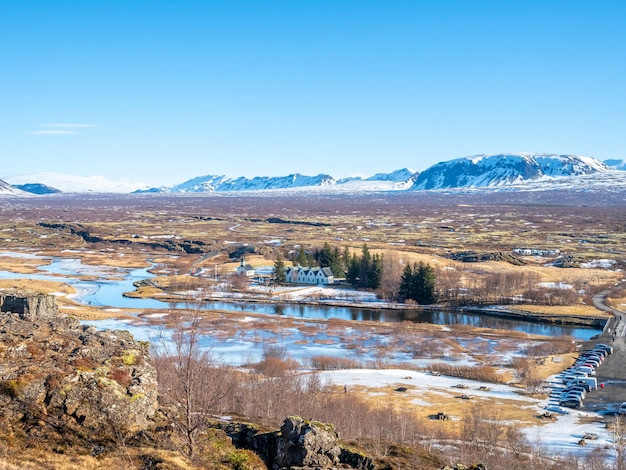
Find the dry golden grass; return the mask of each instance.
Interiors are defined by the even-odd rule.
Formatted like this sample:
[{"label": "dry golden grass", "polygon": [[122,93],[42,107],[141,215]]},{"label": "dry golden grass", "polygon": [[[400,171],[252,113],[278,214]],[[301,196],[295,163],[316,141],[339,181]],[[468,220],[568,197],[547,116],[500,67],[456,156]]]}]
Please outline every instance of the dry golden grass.
[{"label": "dry golden grass", "polygon": [[9,289],[13,288],[20,289],[38,291],[46,294],[57,293],[68,295],[76,292],[74,288],[62,282],[58,282],[41,280],[35,280],[19,278],[13,279],[0,279],[0,288],[5,289]]},{"label": "dry golden grass", "polygon": [[529,312],[534,314],[541,313],[551,315],[562,315],[566,316],[570,315],[577,316],[585,316],[603,318],[609,318],[609,315],[605,312],[599,310],[592,306],[587,305],[565,306],[549,306],[516,304],[513,308],[517,311]]},{"label": "dry golden grass", "polygon": [[[498,416],[505,421],[514,421],[526,426],[538,424],[537,411],[531,408],[529,401],[478,396],[471,394],[478,388],[460,389],[455,388],[426,391],[419,388],[404,384],[401,385],[407,388],[406,392],[395,391],[399,384],[382,387],[374,387],[354,386],[349,389],[349,394],[356,394],[374,407],[393,405],[397,410],[414,413],[416,417],[425,419],[443,412],[452,418],[448,421],[440,421],[440,426],[458,432],[463,416],[469,413],[473,404],[478,403],[497,409]],[[334,393],[344,393],[343,387],[334,387]],[[473,397],[470,399],[464,399],[460,397],[465,394]],[[420,390],[418,395],[410,392]]]},{"label": "dry golden grass", "polygon": [[24,258],[5,256],[0,256],[0,270],[9,271],[19,274],[31,274],[39,272],[38,268],[43,265],[46,265],[50,263],[50,259],[41,259],[37,258],[33,259],[29,258]]},{"label": "dry golden grass", "polygon": [[166,470],[191,470],[199,468],[190,464],[177,453],[153,449],[142,449],[128,448],[116,450],[97,456],[92,456],[86,452],[82,455],[71,449],[64,449],[64,453],[54,452],[46,448],[29,447],[27,451],[15,448],[8,452],[0,453],[0,470],[91,470],[114,469],[126,469],[141,468],[142,462],[145,458],[150,458],[159,463],[159,468]]}]

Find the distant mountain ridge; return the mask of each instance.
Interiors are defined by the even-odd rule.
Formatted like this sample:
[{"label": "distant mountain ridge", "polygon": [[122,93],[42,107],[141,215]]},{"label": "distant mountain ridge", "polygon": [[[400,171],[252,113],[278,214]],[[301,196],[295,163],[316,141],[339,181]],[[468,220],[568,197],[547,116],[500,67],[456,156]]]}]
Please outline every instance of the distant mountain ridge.
[{"label": "distant mountain ridge", "polygon": [[31,194],[24,191],[0,179],[0,196],[25,196]]},{"label": "distant mountain ridge", "polygon": [[[209,175],[193,178],[182,183],[171,187],[152,188],[145,190],[138,190],[137,193],[155,193],[159,192],[176,193],[198,193],[217,192],[250,191],[286,189],[339,185],[356,181],[363,181],[360,177],[348,178],[341,180],[335,180],[332,176],[325,174],[319,174],[315,176],[307,176],[296,173],[280,177],[260,177],[248,178],[244,177],[230,178],[223,175]],[[382,181],[395,183],[403,181],[404,175],[411,176],[410,170],[402,169],[388,174],[380,173],[364,181]]]},{"label": "distant mountain ridge", "polygon": [[504,154],[484,155],[461,158],[435,164],[420,174],[411,189],[418,190],[494,187],[507,186],[545,178],[569,177],[611,171],[607,165],[592,157],[569,155],[543,154]]},{"label": "distant mountain ridge", "polygon": [[36,183],[29,183],[25,184],[17,184],[12,186],[26,192],[38,195],[51,194],[61,193],[62,191],[44,184]]},{"label": "distant mountain ridge", "polygon": [[604,163],[608,166],[616,170],[625,171],[626,171],[626,160],[620,159],[608,159],[610,160],[605,160]]},{"label": "distant mountain ridge", "polygon": [[8,178],[15,186],[4,182],[0,183],[0,195],[28,195],[15,187],[21,182],[21,188],[39,194],[52,192],[57,188],[63,192],[76,193],[177,193],[199,194],[221,192],[256,191],[319,191],[348,193],[415,190],[478,190],[482,188],[504,190],[536,190],[540,187],[547,189],[571,185],[575,190],[576,178],[586,177],[583,185],[588,189],[597,181],[602,190],[607,190],[610,180],[616,189],[626,186],[626,162],[622,160],[609,160],[603,162],[591,157],[571,155],[512,153],[508,154],[479,155],[440,162],[419,173],[405,168],[388,173],[379,173],[367,178],[358,176],[336,179],[326,173],[308,177],[298,173],[275,177],[233,178],[222,175],[208,175],[195,177],[177,185],[148,188],[145,184],[129,182],[125,180],[112,181],[100,176],[80,177],[51,173],[42,173]]}]

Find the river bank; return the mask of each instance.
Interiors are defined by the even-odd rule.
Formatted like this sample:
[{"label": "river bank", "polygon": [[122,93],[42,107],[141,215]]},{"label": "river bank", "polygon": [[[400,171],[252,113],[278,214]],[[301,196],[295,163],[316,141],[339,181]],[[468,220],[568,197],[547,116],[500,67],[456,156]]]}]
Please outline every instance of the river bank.
[{"label": "river bank", "polygon": [[[455,312],[461,314],[475,314],[519,321],[524,321],[541,324],[577,326],[602,329],[611,316],[596,309],[589,313],[535,312],[523,310],[523,306],[516,308],[499,305],[465,306],[453,306],[445,304],[422,305],[383,301],[376,298],[375,293],[315,286],[310,288],[286,290],[281,293],[273,295],[256,292],[222,292],[212,295],[203,294],[190,301],[188,292],[182,295],[166,293],[153,284],[148,287],[141,281],[136,284],[137,290],[122,295],[133,298],[149,298],[172,304],[191,303],[210,303],[215,302],[256,304],[285,306],[292,305],[315,307],[358,309],[372,311],[385,311],[408,312],[407,320],[417,317],[409,313],[432,312],[436,311]],[[555,307],[547,307],[545,309],[555,309]]]}]

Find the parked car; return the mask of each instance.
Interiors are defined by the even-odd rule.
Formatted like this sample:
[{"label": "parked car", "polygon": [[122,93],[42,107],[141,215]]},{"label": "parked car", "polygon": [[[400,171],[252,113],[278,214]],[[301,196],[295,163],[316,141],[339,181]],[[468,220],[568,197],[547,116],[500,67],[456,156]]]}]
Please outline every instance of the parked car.
[{"label": "parked car", "polygon": [[612,346],[600,343],[595,345],[594,350],[603,349],[607,351],[609,355],[610,354],[613,354],[613,350],[614,351]]},{"label": "parked car", "polygon": [[591,366],[581,365],[582,366],[578,366],[576,370],[579,371],[581,371],[587,373],[588,376],[592,376],[597,374],[596,373],[595,368]]},{"label": "parked car", "polygon": [[582,405],[582,401],[578,399],[572,398],[567,398],[569,399],[564,399],[559,401],[559,406],[563,406],[571,408],[578,408]]},{"label": "parked car", "polygon": [[571,386],[577,386],[579,385],[585,388],[588,392],[592,390],[597,390],[597,379],[593,377],[578,377],[566,382],[566,386],[570,387]]},{"label": "parked car", "polygon": [[577,359],[576,365],[591,365],[596,368],[600,366],[600,361],[596,359],[592,358],[583,358],[578,360]]},{"label": "parked car", "polygon": [[620,406],[618,410],[618,414],[622,415],[626,415],[626,402],[623,402]]},{"label": "parked car", "polygon": [[580,354],[579,357],[580,359],[591,358],[595,358],[599,360],[601,362],[603,362],[604,358],[609,354],[602,350],[598,350],[596,351],[590,351]]},{"label": "parked car", "polygon": [[580,400],[581,402],[585,399],[584,398],[583,394],[579,392],[570,391],[566,392],[563,392],[559,397],[560,401],[569,399],[571,398]]},{"label": "parked car", "polygon": [[578,385],[574,385],[576,386],[570,386],[563,389],[563,392],[570,392],[570,391],[579,393],[583,394],[582,395],[583,400],[586,396],[587,391],[585,387]]},{"label": "parked car", "polygon": [[598,367],[602,364],[603,360],[596,357],[582,357],[576,360],[576,364],[586,363],[587,362],[591,362],[597,364],[597,368]]}]

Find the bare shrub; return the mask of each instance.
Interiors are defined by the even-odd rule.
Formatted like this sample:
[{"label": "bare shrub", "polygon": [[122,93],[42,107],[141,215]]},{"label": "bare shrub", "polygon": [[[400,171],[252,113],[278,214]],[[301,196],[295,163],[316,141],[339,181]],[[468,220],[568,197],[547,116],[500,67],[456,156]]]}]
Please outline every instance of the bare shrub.
[{"label": "bare shrub", "polygon": [[462,366],[439,363],[432,363],[429,368],[431,372],[436,372],[445,375],[480,381],[495,383],[507,383],[506,377],[499,373],[497,369],[493,367],[485,365],[471,366]]},{"label": "bare shrub", "polygon": [[263,359],[277,359],[283,361],[287,360],[287,348],[283,345],[264,345],[263,352]]},{"label": "bare shrub", "polygon": [[299,364],[297,361],[288,359],[283,360],[273,357],[269,357],[253,365],[253,369],[256,373],[264,375],[268,377],[284,377],[298,368]]},{"label": "bare shrub", "polygon": [[538,373],[535,361],[527,358],[516,357],[511,362],[511,366],[514,368],[516,380],[530,393],[536,393],[543,387],[544,381],[542,377]]},{"label": "bare shrub", "polygon": [[527,356],[539,357],[543,357],[552,355],[565,354],[573,352],[576,350],[576,345],[572,337],[562,337],[549,341],[544,341],[537,344],[533,344],[523,348],[522,353]]},{"label": "bare shrub", "polygon": [[314,369],[321,370],[353,369],[362,368],[366,366],[362,362],[350,359],[331,356],[324,356],[318,355],[310,358],[310,364]]},{"label": "bare shrub", "polygon": [[233,275],[229,278],[230,284],[232,289],[238,291],[245,291],[248,286],[248,279],[246,275],[242,273],[237,274]]}]

